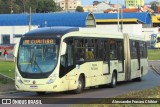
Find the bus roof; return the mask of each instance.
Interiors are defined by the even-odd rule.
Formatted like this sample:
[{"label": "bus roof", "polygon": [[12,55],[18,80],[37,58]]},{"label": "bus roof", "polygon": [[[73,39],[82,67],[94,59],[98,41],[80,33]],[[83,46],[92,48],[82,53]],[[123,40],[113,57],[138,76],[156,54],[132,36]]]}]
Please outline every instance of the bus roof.
[{"label": "bus roof", "polygon": [[66,34],[67,33],[75,31],[79,31],[79,28],[77,27],[46,27],[44,28],[40,28],[33,30],[32,30],[29,32],[25,34],[24,33],[24,37],[35,36],[33,37],[40,36],[58,36],[56,35],[61,36],[62,36]]},{"label": "bus roof", "polygon": [[[97,37],[112,38],[116,38],[123,39],[123,33],[121,32],[110,32],[108,31],[95,28],[84,28],[74,27],[60,26],[62,27],[58,26],[60,27],[48,27],[36,29],[29,32],[25,34],[24,33],[24,37],[32,37],[30,36],[35,37],[37,36],[42,37],[46,37],[50,36],[55,37],[53,36],[57,37],[57,36],[61,38],[63,35],[67,34],[69,34],[64,37],[71,35],[74,36],[78,36],[79,34],[83,37]],[[131,39],[138,40],[144,40],[144,37],[142,37],[139,35],[137,35],[129,34],[129,38]],[[99,36],[100,35],[102,36]]]}]

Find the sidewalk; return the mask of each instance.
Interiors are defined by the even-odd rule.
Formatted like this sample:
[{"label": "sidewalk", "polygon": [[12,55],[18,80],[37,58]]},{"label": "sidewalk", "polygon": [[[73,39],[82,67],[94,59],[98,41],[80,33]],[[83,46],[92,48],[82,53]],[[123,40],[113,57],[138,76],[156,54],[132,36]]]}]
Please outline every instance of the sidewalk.
[{"label": "sidewalk", "polygon": [[160,75],[160,61],[158,60],[154,60],[156,61],[150,61],[149,63],[149,67],[150,67]]}]

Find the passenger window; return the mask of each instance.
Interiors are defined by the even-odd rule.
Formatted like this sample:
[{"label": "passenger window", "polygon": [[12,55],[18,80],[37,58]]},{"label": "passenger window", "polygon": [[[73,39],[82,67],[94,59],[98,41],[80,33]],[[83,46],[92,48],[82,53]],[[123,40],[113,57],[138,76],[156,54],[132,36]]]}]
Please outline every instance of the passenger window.
[{"label": "passenger window", "polygon": [[75,56],[75,60],[78,61],[84,61],[85,59],[85,45],[86,45],[83,39],[78,39],[74,40],[75,49],[74,50]]},{"label": "passenger window", "polygon": [[120,61],[122,61],[123,55],[123,42],[122,41],[118,41],[117,44],[117,50],[118,54],[117,54],[119,62]]},{"label": "passenger window", "polygon": [[140,57],[142,58],[146,58],[147,56],[147,46],[146,42],[140,42]]},{"label": "passenger window", "polygon": [[110,59],[117,59],[117,48],[116,50],[117,46],[117,45],[115,40],[110,40]]},{"label": "passenger window", "polygon": [[85,56],[86,60],[93,60],[95,57],[95,48],[94,43],[95,45],[95,40],[93,39],[86,39],[85,42],[87,44],[85,50]]},{"label": "passenger window", "polygon": [[109,59],[109,53],[108,55],[109,51],[109,45],[108,47],[109,43],[107,40],[104,40],[103,42],[104,46],[103,50],[103,54],[104,58],[103,56],[103,61],[108,61]]},{"label": "passenger window", "polygon": [[103,55],[104,51],[103,52],[104,48],[103,50],[104,46],[104,42],[101,40],[97,40],[95,41],[96,47],[96,54],[95,52],[96,56],[96,60],[103,60],[104,54]]},{"label": "passenger window", "polygon": [[76,39],[75,38],[74,43],[75,49],[74,47],[75,59],[77,61],[86,61],[95,59],[95,39]]},{"label": "passenger window", "polygon": [[135,41],[130,41],[130,46],[131,54],[131,58],[137,58],[137,46],[135,45],[137,45]]}]

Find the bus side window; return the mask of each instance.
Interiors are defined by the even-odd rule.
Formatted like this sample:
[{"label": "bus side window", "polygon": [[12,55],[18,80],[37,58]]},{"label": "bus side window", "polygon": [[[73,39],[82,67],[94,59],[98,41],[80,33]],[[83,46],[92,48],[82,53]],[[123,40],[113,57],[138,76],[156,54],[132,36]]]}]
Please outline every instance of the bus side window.
[{"label": "bus side window", "polygon": [[109,49],[108,42],[106,39],[103,43],[104,43],[103,54],[103,61],[105,61],[105,62],[109,60],[109,56],[108,53]]},{"label": "bus side window", "polygon": [[85,49],[84,51],[85,47],[84,49],[85,44],[84,46],[84,40],[82,39],[75,39],[74,42],[74,48],[75,60],[76,62],[80,61],[84,61],[84,57],[85,59],[84,55]]},{"label": "bus side window", "polygon": [[136,42],[132,40],[130,41],[130,45],[131,57],[132,59],[137,58],[137,55]]},{"label": "bus side window", "polygon": [[111,40],[110,43],[110,59],[117,59],[117,48],[116,50],[117,46],[116,41],[115,40]]},{"label": "bus side window", "polygon": [[122,61],[123,57],[122,59],[123,55],[123,46],[122,41],[118,41],[117,44],[117,54],[118,52],[117,56],[119,61]]},{"label": "bus side window", "polygon": [[95,44],[96,44],[96,60],[103,60],[104,54],[104,50],[103,52],[104,48],[103,50],[104,46],[104,42],[101,40],[97,40]]},{"label": "bus side window", "polygon": [[86,41],[85,44],[86,42],[85,53],[85,59],[88,60],[94,60],[95,58],[95,39],[92,39],[90,38],[84,41]]}]

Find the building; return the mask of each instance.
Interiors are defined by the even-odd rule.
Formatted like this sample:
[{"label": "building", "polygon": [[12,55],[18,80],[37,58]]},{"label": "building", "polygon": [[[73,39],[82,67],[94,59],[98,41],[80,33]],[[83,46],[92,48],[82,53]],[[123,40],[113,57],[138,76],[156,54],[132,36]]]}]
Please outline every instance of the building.
[{"label": "building", "polygon": [[[143,27],[142,29],[142,24],[123,24],[123,28],[122,31],[119,27],[119,32],[128,33],[129,34],[133,34],[137,37],[141,37],[139,36],[144,37],[144,35],[142,35],[142,31]],[[118,25],[116,24],[99,24],[95,27],[97,27],[97,29],[105,30],[109,32],[118,32]],[[147,36],[145,39],[147,40]]]},{"label": "building", "polygon": [[[151,27],[152,22],[151,15],[149,13],[145,12],[141,12],[137,13],[126,13],[120,14],[119,19],[120,17],[119,21],[120,23],[127,24],[142,24],[144,28],[147,27]],[[97,13],[95,14],[94,14],[96,19],[97,25],[100,24],[117,24],[118,22],[118,20],[117,13]]]},{"label": "building", "polygon": [[98,1],[92,5],[84,5],[82,6],[85,12],[99,12],[103,13],[105,9],[106,10],[112,8],[111,5],[110,5],[108,0],[106,0],[102,2],[98,2]]},{"label": "building", "polygon": [[58,0],[57,4],[58,2],[60,6],[63,10],[70,11],[76,11],[74,10],[78,7],[76,6],[81,6],[81,0]]},{"label": "building", "polygon": [[104,10],[113,8],[110,6],[111,5],[105,2],[100,2],[102,3],[97,4],[96,8],[97,6],[97,12],[104,12]]},{"label": "building", "polygon": [[[10,45],[18,43],[23,34],[29,31],[29,26],[0,26],[0,45]],[[33,26],[32,25],[31,30],[38,28],[38,26]]]},{"label": "building", "polygon": [[[154,11],[147,6],[145,5],[143,6],[142,6],[139,8],[120,8],[119,10],[120,12],[125,13],[130,13],[143,12],[147,12],[152,14]],[[119,11],[117,9],[107,9],[109,10],[105,10],[104,13],[116,13]]]},{"label": "building", "polygon": [[160,15],[152,15],[152,23],[153,27],[160,27]]},{"label": "building", "polygon": [[84,10],[84,12],[96,12],[97,10],[97,6],[93,5],[84,5],[82,6]]},{"label": "building", "polygon": [[[39,13],[31,14],[31,29],[34,29],[40,27],[45,27],[60,26],[64,26],[81,27],[95,27],[96,25],[95,18],[93,14],[89,13],[75,12],[77,13]],[[29,31],[29,18],[28,14],[0,14],[0,45],[9,45],[18,43],[20,39],[23,34]]]},{"label": "building", "polygon": [[144,0],[125,0],[125,4],[126,8],[136,8],[134,7],[138,8],[142,6],[144,6]]},{"label": "building", "polygon": [[[121,11],[119,12],[127,13],[136,12],[140,12],[140,9],[136,8],[124,8],[119,10]],[[109,10],[105,10],[104,13],[117,13],[119,11],[116,9],[107,9]]]},{"label": "building", "polygon": [[[143,28],[142,31],[142,35],[146,35],[144,36],[148,38],[147,39],[149,42],[151,39],[151,35],[153,34],[157,34],[155,35],[159,34],[159,28],[155,27],[156,28]],[[149,44],[148,44],[149,46],[151,45]]]}]

